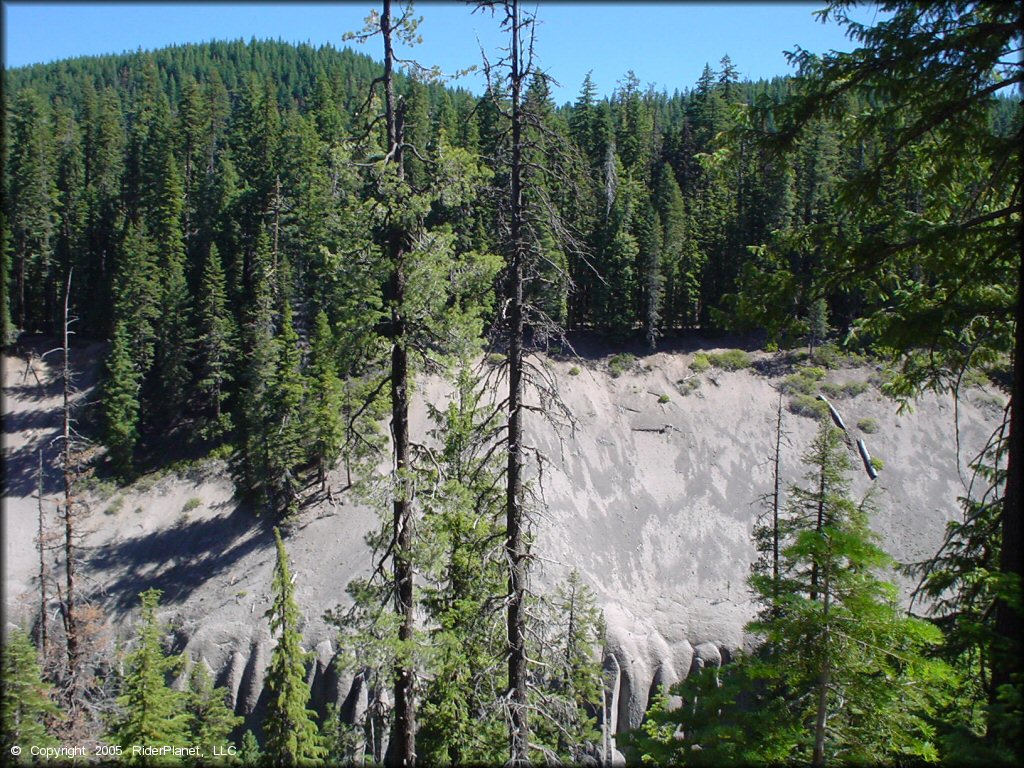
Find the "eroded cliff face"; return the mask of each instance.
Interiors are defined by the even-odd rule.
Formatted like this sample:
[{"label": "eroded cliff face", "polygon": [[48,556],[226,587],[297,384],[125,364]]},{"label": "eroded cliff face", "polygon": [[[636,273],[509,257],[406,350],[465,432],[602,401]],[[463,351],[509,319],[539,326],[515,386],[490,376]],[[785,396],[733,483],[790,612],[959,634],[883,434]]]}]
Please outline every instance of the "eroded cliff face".
[{"label": "eroded cliff face", "polygon": [[[549,362],[575,425],[555,430],[534,413],[528,426],[530,455],[542,457],[533,482],[548,507],[537,515],[535,584],[554,585],[575,567],[597,594],[608,628],[604,660],[613,733],[639,725],[651,694],[678,681],[700,666],[716,664],[748,643],[742,627],[754,615],[745,581],[755,555],[750,534],[772,484],[771,465],[780,376],[749,369],[733,372],[712,370],[691,379],[691,353],[661,353],[640,359],[632,370],[613,378],[600,363]],[[265,670],[273,644],[264,614],[269,606],[274,547],[267,523],[234,500],[224,464],[211,461],[183,476],[151,477],[93,502],[85,545],[87,575],[115,631],[127,634],[139,592],[153,585],[163,589],[162,615],[194,662],[206,663],[232,694],[237,711],[256,723],[263,705]],[[947,521],[958,515],[967,463],[981,447],[998,419],[999,393],[972,389],[959,404],[959,441],[951,397],[925,396],[904,415],[872,385],[863,393],[833,401],[849,429],[855,495],[874,489],[879,510],[873,524],[887,550],[902,562],[917,561],[935,552]],[[334,701],[350,719],[359,719],[374,694],[360,676],[336,671],[334,633],[322,613],[346,602],[345,587],[351,578],[369,573],[372,558],[362,538],[376,525],[375,513],[344,492],[308,507],[286,543],[296,575],[297,598],[305,614],[304,639],[314,658],[308,674],[318,710]],[[28,617],[36,603],[34,463],[38,447],[48,445],[59,423],[56,374],[37,362],[44,386],[22,381],[24,359],[5,358],[4,583],[7,621]],[[784,486],[806,473],[799,460],[816,429],[813,420],[785,412],[781,466]],[[443,403],[447,390],[439,381],[424,381],[414,413],[414,434],[426,434],[424,399]],[[874,482],[863,472],[855,447],[859,437],[885,465]],[[832,382],[868,381],[871,369],[830,371]],[[80,360],[85,382],[99,357],[94,349]],[[867,417],[877,421],[877,431],[864,435],[855,425]],[[44,485],[44,500],[59,496],[55,476]],[[336,491],[344,485],[340,471],[330,479]]]}]

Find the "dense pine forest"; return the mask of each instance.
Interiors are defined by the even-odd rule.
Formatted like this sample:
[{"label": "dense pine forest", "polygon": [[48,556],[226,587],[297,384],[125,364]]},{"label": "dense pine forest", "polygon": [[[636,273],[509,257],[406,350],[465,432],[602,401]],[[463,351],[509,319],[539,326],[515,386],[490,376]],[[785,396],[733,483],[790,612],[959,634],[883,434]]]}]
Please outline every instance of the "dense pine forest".
[{"label": "dense pine forest", "polygon": [[[106,344],[98,394],[76,412],[66,402],[63,442],[53,464],[64,480],[58,543],[67,559],[56,586],[61,626],[4,633],[3,745],[100,743],[130,762],[150,761],[113,745],[166,745],[185,763],[199,744],[210,762],[292,764],[382,761],[397,765],[611,760],[602,732],[601,614],[577,575],[545,596],[530,591],[531,545],[543,501],[532,480],[527,415],[570,423],[542,357],[574,355],[573,340],[596,337],[613,349],[656,349],[667,340],[732,331],[771,351],[826,345],[832,355],[855,352],[887,367],[887,393],[902,399],[983,378],[1012,393],[1001,427],[973,469],[992,490],[949,529],[945,547],[915,573],[932,613],[909,616],[886,576],[895,565],[870,532],[871,501],[853,498],[842,432],[826,417],[803,458],[808,477],[756,538],[762,558],[752,569],[757,651],[692,676],[655,700],[641,729],[619,744],[628,759],[669,763],[1015,762],[1021,755],[1020,579],[1021,443],[1021,83],[1019,11],[1009,4],[891,2],[885,22],[861,28],[834,2],[825,16],[848,27],[858,49],[849,54],[791,54],[794,76],[751,82],[725,56],[669,95],[625,72],[608,98],[588,76],[571,104],[556,105],[528,41],[534,18],[515,1],[479,4],[509,38],[500,60],[482,62],[490,87],[474,94],[421,65],[398,62],[392,46],[417,35],[414,11],[388,3],[349,38],[369,52],[258,40],[193,44],[4,70],[3,343],[23,357],[31,339],[48,338],[65,351],[94,340]],[[75,538],[83,489],[98,477],[127,485],[147,470],[206,454],[222,458],[257,524],[276,526],[269,697],[263,728],[245,733],[206,669],[168,653],[157,613],[160,591],[144,591],[128,652],[103,655],[90,646],[97,610],[76,597]],[[362,726],[312,711],[286,535],[340,465],[363,499],[382,509],[372,578],[348,585],[345,605],[332,614],[348,663],[386,693]],[[431,434],[410,434],[409,406],[420,376],[444,376],[457,396],[445,407],[430,403]],[[383,462],[391,474],[364,483]]]}]

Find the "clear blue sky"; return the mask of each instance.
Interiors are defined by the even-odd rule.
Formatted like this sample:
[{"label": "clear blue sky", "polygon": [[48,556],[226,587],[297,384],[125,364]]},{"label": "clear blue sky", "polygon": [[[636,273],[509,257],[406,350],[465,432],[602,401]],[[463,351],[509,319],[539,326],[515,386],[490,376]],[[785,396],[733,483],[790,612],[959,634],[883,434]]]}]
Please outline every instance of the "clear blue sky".
[{"label": "clear blue sky", "polygon": [[[539,1],[535,7],[540,21],[537,43],[539,64],[561,84],[554,92],[557,103],[573,100],[588,69],[602,95],[610,93],[628,70],[633,69],[643,86],[651,84],[670,91],[693,87],[706,61],[714,70],[727,52],[743,77],[753,79],[791,73],[782,53],[797,45],[817,53],[832,49],[847,50],[852,46],[838,26],[817,22],[813,14],[825,1],[793,3],[573,3]],[[138,3],[4,2],[4,65],[13,67],[77,56],[159,48],[168,44],[254,37],[340,46],[343,32],[360,28],[367,11],[380,5],[369,1],[332,3]],[[423,19],[420,29],[424,42],[413,53],[420,62],[452,72],[480,62],[480,44],[494,57],[502,40],[495,19],[457,3],[421,2],[415,7]],[[375,40],[359,48],[380,59],[380,42]],[[462,84],[475,91],[480,89],[480,78],[467,77]],[[872,6],[859,13],[860,20],[871,21],[875,13]]]}]

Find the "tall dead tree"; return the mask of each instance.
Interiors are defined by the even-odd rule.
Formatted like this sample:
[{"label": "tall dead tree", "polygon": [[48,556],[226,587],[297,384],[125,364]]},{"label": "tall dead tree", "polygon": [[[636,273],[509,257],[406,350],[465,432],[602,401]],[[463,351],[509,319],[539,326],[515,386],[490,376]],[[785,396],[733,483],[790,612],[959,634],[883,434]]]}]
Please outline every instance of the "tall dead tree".
[{"label": "tall dead tree", "polygon": [[38,452],[37,483],[38,520],[37,546],[39,557],[39,574],[40,604],[39,627],[39,646],[43,669],[47,667],[48,637],[47,595],[46,587],[48,576],[46,564],[46,543],[44,519],[43,493],[44,489],[43,460],[43,450],[41,447]]},{"label": "tall dead tree", "polygon": [[779,567],[780,530],[779,526],[780,494],[780,463],[782,436],[782,393],[780,390],[777,406],[775,445],[773,457],[772,527],[772,591],[773,601],[777,601],[779,596],[780,573]]},{"label": "tall dead tree", "polygon": [[[406,258],[409,250],[410,234],[402,224],[403,216],[390,216],[386,230],[386,248],[390,271],[391,329],[392,333],[391,378],[392,431],[396,482],[393,510],[394,551],[393,564],[395,610],[401,619],[398,634],[401,647],[406,648],[412,643],[414,628],[414,571],[412,563],[412,494],[409,425],[409,374],[407,328],[405,313],[407,274]],[[394,670],[394,714],[391,752],[393,765],[412,766],[416,759],[415,734],[416,729],[415,672],[410,653],[399,653]],[[380,23],[380,28],[384,43],[384,73],[385,115],[387,138],[387,153],[385,167],[390,166],[400,185],[404,178],[404,157],[403,128],[394,90],[393,72],[395,60],[392,35],[394,31],[390,0],[384,0]]]},{"label": "tall dead tree", "polygon": [[523,361],[524,307],[523,274],[526,246],[523,234],[522,162],[523,136],[522,95],[526,76],[522,66],[521,33],[523,29],[518,0],[512,0],[507,7],[511,37],[510,59],[511,139],[509,222],[509,261],[507,290],[508,308],[508,447],[506,501],[506,554],[509,570],[507,623],[508,645],[508,671],[510,726],[510,756],[513,764],[528,763],[529,738],[525,601],[527,585],[527,552],[523,503]]},{"label": "tall dead tree", "polygon": [[65,293],[62,342],[62,380],[63,396],[62,419],[62,472],[64,491],[64,502],[62,512],[62,520],[64,527],[65,591],[62,601],[62,612],[64,624],[69,678],[74,690],[79,671],[79,640],[76,607],[76,539],[75,530],[76,502],[73,485],[75,453],[73,449],[71,408],[72,386],[69,347],[70,326],[69,303],[72,273],[69,269]]},{"label": "tall dead tree", "polygon": [[[508,688],[505,696],[508,713],[510,762],[515,765],[527,764],[531,748],[527,600],[529,593],[530,533],[525,467],[524,416],[532,409],[542,413],[556,428],[573,423],[572,416],[559,397],[555,377],[527,356],[539,345],[554,340],[568,347],[562,328],[544,309],[541,286],[557,281],[572,287],[563,266],[554,261],[541,243],[544,230],[563,248],[586,260],[583,246],[564,223],[547,188],[571,190],[573,181],[562,171],[574,149],[546,125],[527,97],[529,83],[549,79],[534,65],[535,16],[522,10],[519,0],[478,0],[477,7],[497,14],[510,42],[498,62],[484,61],[489,97],[508,127],[498,141],[501,157],[490,158],[492,164],[502,170],[502,186],[498,203],[500,240],[505,257],[504,299],[498,334],[505,346],[507,434],[505,555],[508,571],[506,606]],[[526,404],[526,387],[542,401],[539,406]]]}]

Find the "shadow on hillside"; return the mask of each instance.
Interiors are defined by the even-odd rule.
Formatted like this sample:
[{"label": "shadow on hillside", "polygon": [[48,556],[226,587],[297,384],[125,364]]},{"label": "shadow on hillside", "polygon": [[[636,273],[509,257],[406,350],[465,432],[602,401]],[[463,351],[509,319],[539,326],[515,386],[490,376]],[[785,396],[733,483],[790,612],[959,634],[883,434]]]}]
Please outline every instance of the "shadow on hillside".
[{"label": "shadow on hillside", "polygon": [[[55,429],[17,449],[4,448],[3,461],[2,495],[9,498],[34,496],[38,489],[38,469],[39,449],[43,448],[43,493],[44,497],[63,493],[62,476],[56,466],[59,450],[59,442],[53,439],[60,433]],[[5,416],[5,433],[7,417]]]},{"label": "shadow on hillside", "polygon": [[[47,356],[47,363],[50,367],[49,380],[42,378],[38,384],[31,373],[22,382],[25,356],[31,353],[40,355],[54,349],[55,341],[43,335],[31,336],[23,334],[16,346],[5,351],[21,360],[14,377],[15,383],[6,385],[3,390],[4,401],[16,401],[38,407],[3,413],[3,493],[4,497],[27,497],[37,493],[38,449],[44,448],[44,495],[61,491],[60,473],[55,464],[59,453],[62,413],[60,396],[64,388],[60,376],[53,373],[61,362],[61,352]],[[100,371],[99,363],[107,346],[105,342],[82,341],[73,343],[71,362],[74,391],[73,417],[76,431],[89,435],[86,419]],[[23,432],[27,443],[16,449],[10,447],[10,436]],[[45,399],[59,398],[44,408],[40,405]],[[33,365],[42,366],[36,358]],[[40,376],[46,373],[40,368]]]},{"label": "shadow on hillside", "polygon": [[54,430],[58,425],[56,413],[44,411],[20,411],[4,415],[3,422],[3,430],[5,434],[9,434],[22,431],[39,430]]},{"label": "shadow on hillside", "polygon": [[36,383],[30,375],[27,383],[10,384],[4,387],[3,393],[4,397],[30,403],[38,403],[46,399],[56,397],[62,393],[62,384],[60,380],[48,382],[41,385]]},{"label": "shadow on hillside", "polygon": [[89,569],[107,596],[111,610],[124,612],[136,608],[139,593],[152,587],[163,590],[162,604],[179,603],[187,599],[196,588],[230,570],[247,555],[272,544],[272,535],[267,524],[255,516],[247,505],[239,502],[229,515],[194,521],[182,519],[172,527],[148,533],[94,549],[88,559]]}]

